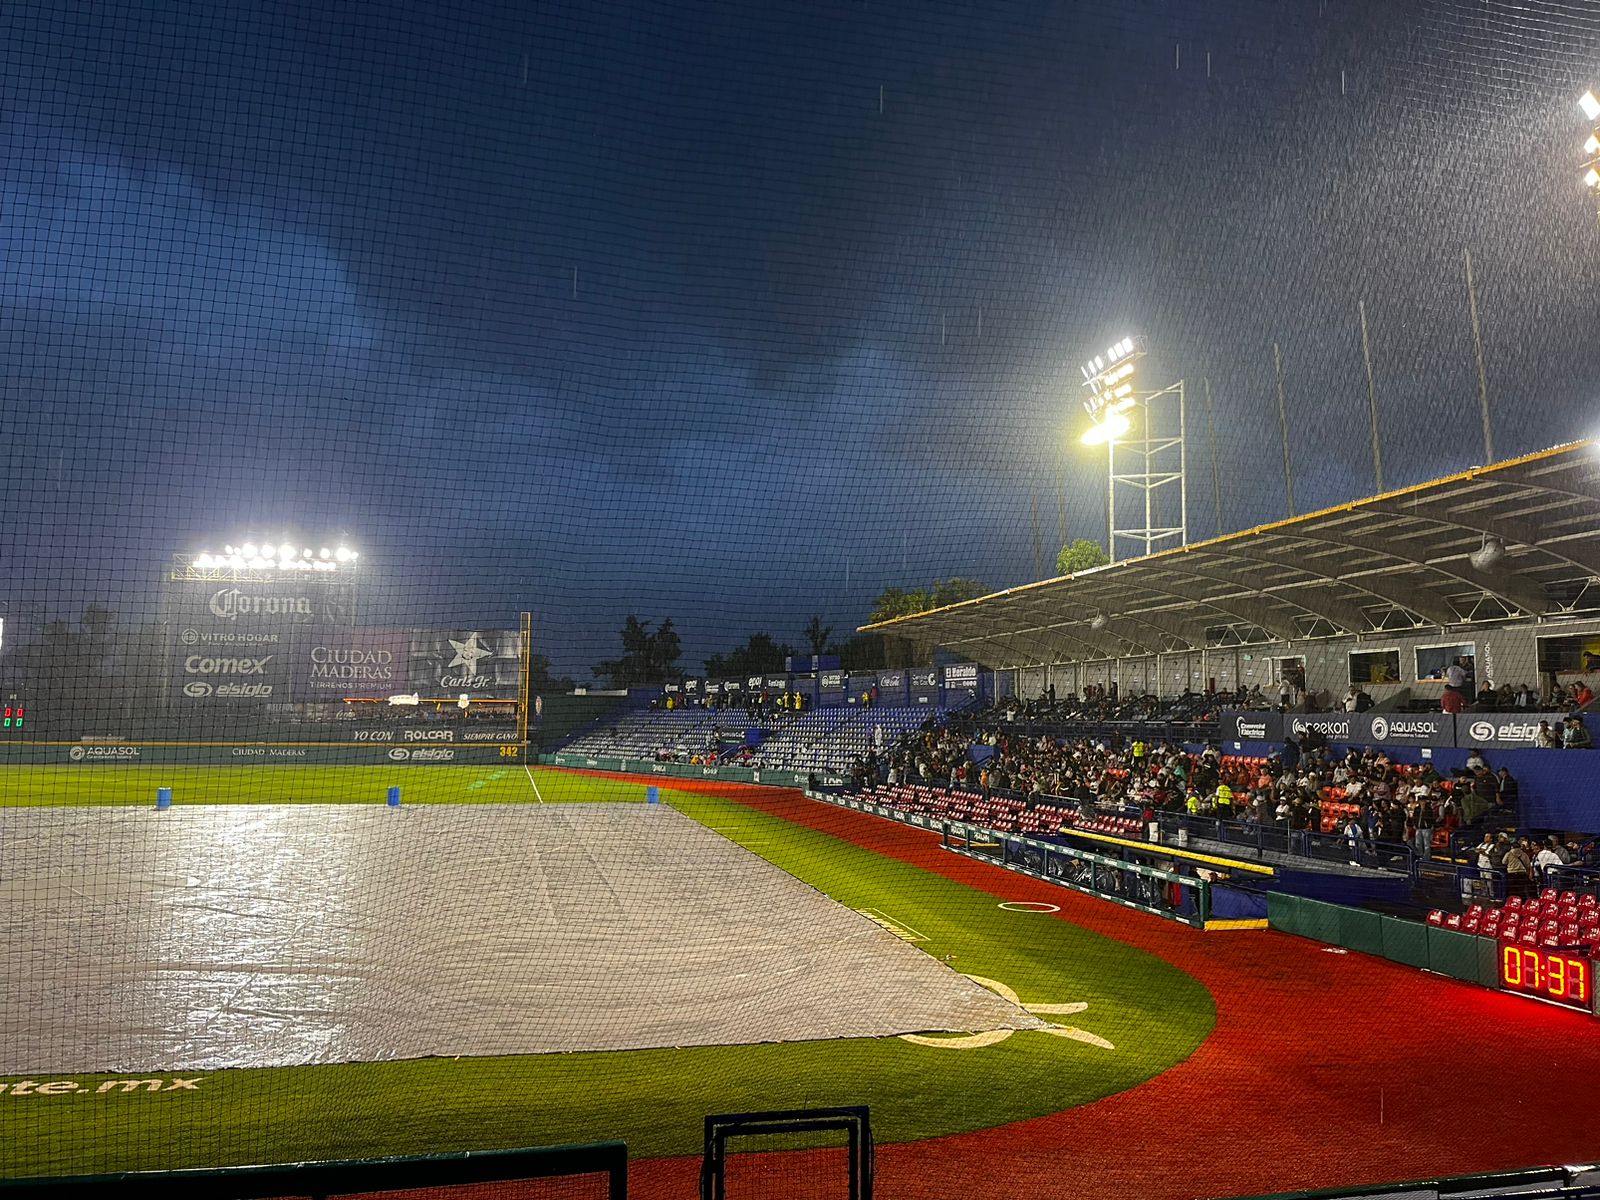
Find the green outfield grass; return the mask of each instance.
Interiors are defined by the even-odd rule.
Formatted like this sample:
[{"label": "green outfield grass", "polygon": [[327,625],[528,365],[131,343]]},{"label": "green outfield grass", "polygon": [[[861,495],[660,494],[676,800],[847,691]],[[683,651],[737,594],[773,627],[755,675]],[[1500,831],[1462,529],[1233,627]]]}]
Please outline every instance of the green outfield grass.
[{"label": "green outfield grass", "polygon": [[527,771],[519,762],[489,767],[388,765],[312,766],[295,764],[219,766],[112,764],[22,765],[0,767],[0,806],[154,804],[157,787],[171,786],[175,804],[264,803],[384,803],[389,785],[401,785],[404,804],[561,802],[604,800],[644,800],[644,789],[636,783],[590,779],[557,771]]},{"label": "green outfield grass", "polygon": [[[187,1073],[201,1079],[192,1090],[97,1093],[104,1076],[54,1077],[43,1064],[35,1081],[74,1080],[82,1091],[0,1099],[0,1170],[9,1175],[130,1169],[394,1154],[624,1138],[635,1157],[697,1153],[706,1113],[847,1103],[869,1103],[880,1140],[902,1141],[988,1127],[1090,1102],[1148,1079],[1192,1054],[1214,1024],[1212,997],[1197,981],[1159,959],[1046,915],[1002,911],[996,897],[725,800],[663,789],[666,801],[853,909],[872,909],[919,936],[918,947],[964,973],[1000,981],[1029,1003],[1088,1003],[1084,1012],[1048,1018],[1113,1042],[1112,1050],[1040,1032],[1023,1032],[978,1049],[938,1048],[885,1039]],[[248,767],[185,772],[196,795],[227,801],[360,799],[400,773],[408,796],[433,802],[528,799],[533,789],[520,767],[499,777],[458,767],[408,769]],[[63,788],[61,801],[109,803],[141,767],[87,771],[38,770],[39,786]],[[549,802],[642,798],[641,785],[535,769],[538,789]],[[7,802],[47,802],[18,796],[12,781]],[[156,773],[148,770],[138,786],[152,791]]]}]

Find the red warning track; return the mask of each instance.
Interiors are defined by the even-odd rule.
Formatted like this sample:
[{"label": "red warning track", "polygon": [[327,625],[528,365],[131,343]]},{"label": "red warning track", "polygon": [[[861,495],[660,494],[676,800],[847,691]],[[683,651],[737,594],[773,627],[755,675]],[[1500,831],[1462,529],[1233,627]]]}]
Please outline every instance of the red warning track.
[{"label": "red warning track", "polygon": [[[806,799],[793,790],[671,780],[667,787],[717,794],[1010,900],[1040,900],[1061,906],[1059,918],[1158,955],[1202,981],[1214,995],[1218,1016],[1214,1032],[1190,1059],[1140,1086],[1090,1105],[994,1129],[878,1149],[879,1197],[1181,1197],[1237,1195],[1451,1175],[1547,1163],[1590,1161],[1600,1156],[1592,1118],[1600,1080],[1600,1024],[1590,1017],[1433,976],[1365,955],[1332,953],[1314,942],[1269,931],[1204,933],[1138,914],[942,850],[936,835]],[[655,1200],[697,1195],[697,1161],[670,1159],[639,1162],[632,1171],[630,1194]],[[785,1170],[785,1196],[800,1196]]]}]

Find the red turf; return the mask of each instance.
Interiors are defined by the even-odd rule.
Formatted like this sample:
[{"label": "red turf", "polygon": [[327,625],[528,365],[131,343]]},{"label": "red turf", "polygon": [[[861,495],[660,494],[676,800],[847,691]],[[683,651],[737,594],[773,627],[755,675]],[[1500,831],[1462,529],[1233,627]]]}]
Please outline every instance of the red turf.
[{"label": "red turf", "polygon": [[[1250,1194],[1447,1175],[1600,1158],[1591,1107],[1600,1091],[1600,1028],[1591,1017],[1447,980],[1359,953],[1331,953],[1318,943],[1269,931],[1204,933],[1139,914],[945,851],[934,834],[811,801],[790,790],[673,780],[670,787],[722,796],[1009,899],[1042,900],[1062,906],[1058,917],[1156,954],[1201,980],[1216,998],[1216,1029],[1191,1059],[1134,1089],[1083,1107],[994,1129],[878,1149],[878,1196],[884,1198],[1194,1197]],[[685,1200],[697,1194],[697,1160],[659,1159],[635,1164],[629,1194],[649,1200]],[[798,1199],[810,1192],[786,1182],[782,1195]],[[818,1182],[817,1197],[842,1194]]]}]

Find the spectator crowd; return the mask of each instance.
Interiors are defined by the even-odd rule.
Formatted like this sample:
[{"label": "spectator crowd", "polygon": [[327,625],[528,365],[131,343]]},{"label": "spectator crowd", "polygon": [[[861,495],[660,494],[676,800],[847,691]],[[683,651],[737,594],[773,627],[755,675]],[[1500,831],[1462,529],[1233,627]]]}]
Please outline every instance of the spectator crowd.
[{"label": "spectator crowd", "polygon": [[1288,740],[1280,752],[1265,758],[1224,757],[1214,744],[1195,754],[1171,742],[1061,737],[1010,728],[1010,711],[1004,706],[980,715],[954,715],[946,725],[931,721],[886,748],[871,747],[853,766],[855,785],[908,784],[1020,796],[1031,806],[1066,800],[1086,817],[1105,810],[1139,809],[1146,821],[1165,811],[1338,836],[1349,842],[1352,861],[1362,862],[1378,843],[1406,843],[1427,860],[1459,830],[1482,832],[1478,858],[1530,882],[1552,861],[1572,862],[1579,852],[1561,838],[1511,837],[1518,816],[1519,783],[1507,767],[1494,768],[1481,751],[1471,751],[1464,767],[1445,778],[1430,763],[1398,764],[1382,748],[1354,747],[1337,754],[1315,730]]}]

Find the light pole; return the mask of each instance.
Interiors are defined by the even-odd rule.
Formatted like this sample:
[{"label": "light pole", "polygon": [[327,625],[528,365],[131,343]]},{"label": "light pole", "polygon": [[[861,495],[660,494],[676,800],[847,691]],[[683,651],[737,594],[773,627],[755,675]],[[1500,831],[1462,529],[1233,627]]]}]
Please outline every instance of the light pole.
[{"label": "light pole", "polygon": [[[1145,557],[1173,541],[1187,545],[1186,439],[1186,409],[1183,382],[1152,392],[1137,392],[1135,385],[1136,366],[1146,352],[1143,338],[1128,337],[1082,366],[1087,395],[1082,404],[1092,423],[1082,438],[1083,444],[1107,446],[1107,555],[1115,563],[1121,541],[1131,541]],[[1118,524],[1118,500],[1129,489],[1142,501],[1142,525],[1124,528]],[[1175,487],[1178,492],[1176,524],[1172,523],[1171,503],[1161,504],[1165,491]],[[1175,429],[1170,404],[1162,406],[1161,401],[1175,402]]]},{"label": "light pole", "polygon": [[[1594,123],[1600,122],[1600,101],[1592,91],[1586,91],[1577,102],[1584,115],[1591,123],[1591,131],[1583,147],[1588,158],[1583,164],[1583,183],[1600,198],[1600,127]],[[1600,207],[1597,207],[1597,218],[1600,218]]]}]

